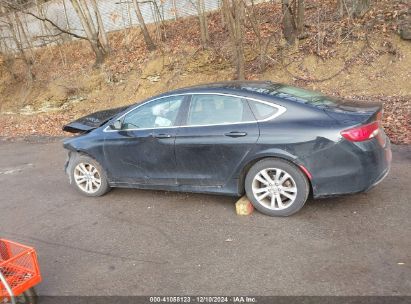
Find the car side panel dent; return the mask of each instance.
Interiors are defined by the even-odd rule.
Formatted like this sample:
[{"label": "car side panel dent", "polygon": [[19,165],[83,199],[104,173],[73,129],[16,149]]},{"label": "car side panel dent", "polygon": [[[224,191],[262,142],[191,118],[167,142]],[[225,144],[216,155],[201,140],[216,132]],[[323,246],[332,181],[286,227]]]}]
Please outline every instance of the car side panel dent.
[{"label": "car side panel dent", "polygon": [[325,151],[315,151],[308,157],[302,159],[311,169],[315,175],[316,182],[318,185],[317,191],[314,193],[314,197],[323,197],[351,193],[355,193],[364,191],[382,175],[383,175],[387,167],[389,167],[389,163],[386,159],[386,150],[389,150],[389,143],[384,149],[378,148],[379,144],[377,138],[372,139],[358,144],[354,144],[343,139]]},{"label": "car side panel dent", "polygon": [[97,130],[93,131],[89,133],[74,137],[66,139],[63,144],[64,148],[70,151],[79,153],[83,153],[89,156],[94,159],[106,170],[104,156],[103,151],[103,147],[104,139],[100,135],[101,131],[97,129]]}]

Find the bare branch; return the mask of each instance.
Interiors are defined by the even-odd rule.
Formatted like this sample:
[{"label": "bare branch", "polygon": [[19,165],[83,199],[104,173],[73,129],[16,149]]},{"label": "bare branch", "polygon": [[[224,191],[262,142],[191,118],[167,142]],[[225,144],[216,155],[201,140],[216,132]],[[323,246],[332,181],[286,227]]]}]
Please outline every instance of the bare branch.
[{"label": "bare branch", "polygon": [[31,16],[41,21],[50,23],[51,25],[61,32],[72,36],[79,39],[88,40],[88,38],[87,37],[78,35],[72,32],[66,30],[62,28],[54,22],[48,18],[46,17],[40,17],[33,13],[22,9],[8,2],[7,1],[6,5],[8,8],[13,10],[22,12],[23,13]]}]

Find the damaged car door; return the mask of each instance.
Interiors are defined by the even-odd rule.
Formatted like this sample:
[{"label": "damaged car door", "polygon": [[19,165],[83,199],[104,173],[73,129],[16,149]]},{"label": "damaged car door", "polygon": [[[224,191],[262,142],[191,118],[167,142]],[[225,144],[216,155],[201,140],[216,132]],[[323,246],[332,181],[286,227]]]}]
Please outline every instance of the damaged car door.
[{"label": "damaged car door", "polygon": [[107,171],[110,173],[109,177],[112,182],[119,185],[124,184],[132,184],[175,185],[176,181],[175,175],[176,165],[174,149],[176,131],[176,127],[180,118],[180,110],[186,98],[184,95],[163,97],[138,106],[121,117],[111,126],[105,130],[104,149],[104,156],[109,167]]}]

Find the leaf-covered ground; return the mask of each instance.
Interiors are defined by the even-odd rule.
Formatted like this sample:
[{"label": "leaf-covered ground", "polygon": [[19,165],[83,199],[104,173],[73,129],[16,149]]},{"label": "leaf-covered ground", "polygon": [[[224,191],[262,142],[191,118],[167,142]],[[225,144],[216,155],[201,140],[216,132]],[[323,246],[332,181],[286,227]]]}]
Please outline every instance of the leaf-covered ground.
[{"label": "leaf-covered ground", "polygon": [[[0,57],[0,137],[21,137],[33,135],[46,135],[57,136],[66,135],[61,130],[62,125],[78,117],[94,111],[133,103],[153,95],[179,87],[201,83],[233,79],[235,72],[232,67],[231,48],[228,33],[222,24],[221,15],[217,12],[208,15],[211,44],[207,50],[200,49],[198,20],[194,17],[166,23],[162,31],[164,41],[157,40],[159,47],[156,52],[148,54],[138,28],[110,34],[112,53],[103,66],[97,70],[92,69],[94,57],[88,45],[81,41],[73,41],[62,46],[48,46],[35,51],[34,65],[35,81],[29,82],[22,62],[18,59],[10,66]],[[281,36],[281,6],[265,3],[248,8],[245,35],[246,74],[248,79],[269,80],[286,83],[321,91],[327,94],[365,101],[381,101],[384,105],[383,125],[392,142],[402,144],[411,144],[410,108],[411,88],[411,42],[400,40],[397,31],[409,8],[404,0],[382,0],[374,2],[372,9],[361,19],[340,18],[336,13],[336,1],[307,0],[305,32],[295,46],[287,46]],[[151,31],[157,38],[156,28],[151,27]]]}]

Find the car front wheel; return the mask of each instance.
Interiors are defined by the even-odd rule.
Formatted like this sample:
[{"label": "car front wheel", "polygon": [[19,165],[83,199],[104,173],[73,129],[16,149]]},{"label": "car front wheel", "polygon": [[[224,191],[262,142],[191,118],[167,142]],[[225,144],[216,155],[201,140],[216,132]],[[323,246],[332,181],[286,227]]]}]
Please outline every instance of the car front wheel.
[{"label": "car front wheel", "polygon": [[298,167],[287,161],[280,159],[269,158],[259,161],[251,167],[247,174],[245,182],[245,188],[247,196],[255,208],[266,215],[273,216],[288,216],[293,214],[300,210],[304,205],[308,197],[309,191],[309,183],[305,175]]},{"label": "car front wheel", "polygon": [[84,155],[76,155],[74,159],[70,163],[69,171],[71,183],[73,184],[78,191],[87,196],[101,196],[110,190],[107,178],[105,172],[98,162],[88,156]]}]

